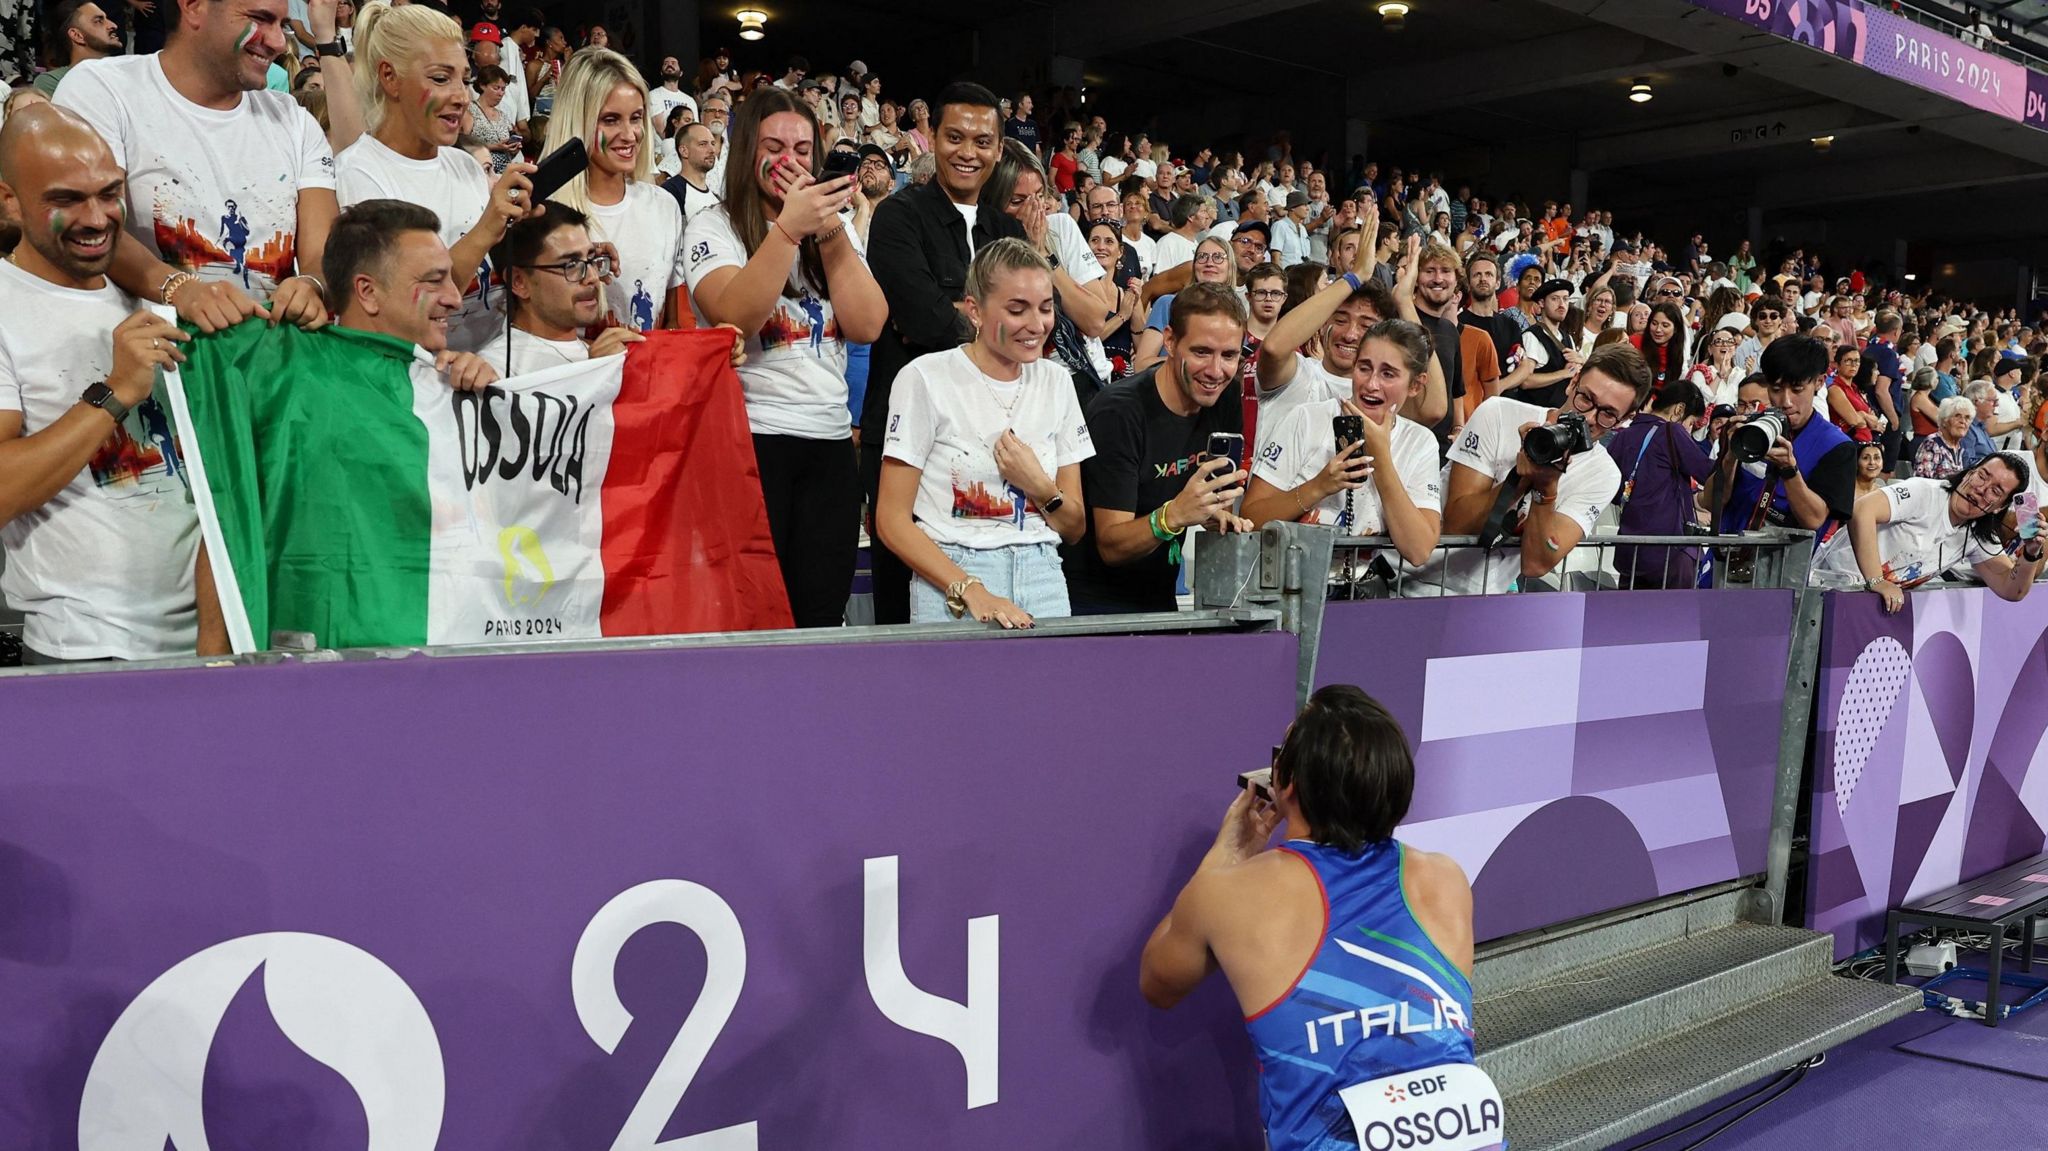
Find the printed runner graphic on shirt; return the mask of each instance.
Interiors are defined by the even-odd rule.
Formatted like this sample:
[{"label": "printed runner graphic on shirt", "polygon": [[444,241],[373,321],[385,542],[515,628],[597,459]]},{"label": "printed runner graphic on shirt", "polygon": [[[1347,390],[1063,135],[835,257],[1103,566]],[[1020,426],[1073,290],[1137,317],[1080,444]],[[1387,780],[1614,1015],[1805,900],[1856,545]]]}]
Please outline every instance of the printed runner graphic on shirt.
[{"label": "printed runner graphic on shirt", "polygon": [[623,355],[567,365],[466,393],[449,388],[426,353],[395,339],[334,327],[311,333],[252,319],[227,332],[193,339],[183,369],[165,374],[231,640],[237,652],[267,648],[275,632],[305,633],[323,647],[472,643],[788,627],[792,623],[762,501],[741,391],[722,332],[660,332]]},{"label": "printed runner graphic on shirt", "polygon": [[152,396],[133,409],[89,461],[88,469],[97,487],[123,489],[142,487],[150,480],[182,478],[178,447],[167,413],[156,397]]},{"label": "printed runner graphic on shirt", "polygon": [[[266,295],[270,286],[292,274],[295,264],[295,233],[275,232],[251,248],[252,231],[248,220],[237,201],[230,199],[225,202],[215,224],[204,228],[192,219],[167,218],[168,205],[158,203],[153,227],[159,251],[166,262],[214,278],[224,278],[249,291]],[[252,275],[252,271],[268,279],[268,284],[260,284]]]}]

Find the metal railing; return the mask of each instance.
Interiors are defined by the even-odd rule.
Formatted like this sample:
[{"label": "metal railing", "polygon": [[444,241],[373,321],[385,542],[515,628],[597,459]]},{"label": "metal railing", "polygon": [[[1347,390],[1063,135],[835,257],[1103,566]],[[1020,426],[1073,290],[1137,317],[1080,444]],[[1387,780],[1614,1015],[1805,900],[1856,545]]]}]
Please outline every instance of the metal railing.
[{"label": "metal railing", "polygon": [[1990,41],[1980,44],[1974,43],[1975,35],[1967,25],[1958,22],[1949,12],[1926,7],[1911,0],[1895,0],[1892,6],[1894,13],[1914,23],[1943,33],[1970,47],[2007,58],[2048,74],[2048,58],[2023,48],[2015,38],[2032,36],[2030,30],[2009,27],[1999,28],[1994,24],[1994,31],[2010,41],[2003,45]]}]

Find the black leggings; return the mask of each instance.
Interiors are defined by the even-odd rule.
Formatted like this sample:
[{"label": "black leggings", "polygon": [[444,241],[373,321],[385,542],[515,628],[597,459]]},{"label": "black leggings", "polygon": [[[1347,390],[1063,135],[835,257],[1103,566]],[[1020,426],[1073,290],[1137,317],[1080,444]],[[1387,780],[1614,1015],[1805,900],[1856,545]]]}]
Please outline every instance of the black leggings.
[{"label": "black leggings", "polygon": [[850,440],[815,440],[792,436],[755,434],[753,440],[769,524],[795,622],[798,627],[835,627],[842,626],[855,568],[861,503],[855,456]]},{"label": "black leggings", "polygon": [[[888,549],[870,524],[871,583],[874,619],[876,625],[909,623],[909,592],[912,574],[908,566]],[[860,454],[860,479],[871,509],[878,504],[878,490],[883,458],[882,444],[863,442]]]}]

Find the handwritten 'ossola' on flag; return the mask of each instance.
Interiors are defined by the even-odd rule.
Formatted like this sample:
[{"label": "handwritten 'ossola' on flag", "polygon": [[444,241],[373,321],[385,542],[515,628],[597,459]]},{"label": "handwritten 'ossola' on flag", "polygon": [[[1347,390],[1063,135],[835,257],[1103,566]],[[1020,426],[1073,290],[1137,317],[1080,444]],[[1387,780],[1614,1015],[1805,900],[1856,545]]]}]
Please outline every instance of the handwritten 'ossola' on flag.
[{"label": "handwritten 'ossola' on flag", "polygon": [[224,333],[193,339],[183,369],[165,375],[228,629],[235,651],[260,650],[277,634],[296,633],[323,647],[480,643],[786,627],[791,621],[762,503],[740,386],[727,361],[731,341],[724,332],[656,333],[624,355],[506,380],[476,394],[452,391],[422,350],[400,340],[334,327],[311,333],[252,320]]}]

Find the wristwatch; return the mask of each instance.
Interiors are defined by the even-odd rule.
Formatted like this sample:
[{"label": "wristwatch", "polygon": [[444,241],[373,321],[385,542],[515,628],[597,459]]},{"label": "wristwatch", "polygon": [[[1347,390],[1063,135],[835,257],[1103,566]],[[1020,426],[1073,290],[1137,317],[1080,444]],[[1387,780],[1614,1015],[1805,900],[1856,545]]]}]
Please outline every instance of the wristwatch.
[{"label": "wristwatch", "polygon": [[1045,257],[1050,267],[1056,270],[1060,268],[1060,259],[1057,252],[1046,252]]},{"label": "wristwatch", "polygon": [[340,42],[338,40],[314,45],[313,50],[317,57],[332,57],[341,58],[346,56],[346,50]]},{"label": "wristwatch", "polygon": [[1055,495],[1043,504],[1040,509],[1042,515],[1049,516],[1057,512],[1064,504],[1064,496],[1063,492],[1056,491]]},{"label": "wristwatch", "polygon": [[2044,545],[2041,539],[2037,537],[2024,542],[2019,550],[2021,556],[2028,564],[2039,562],[2043,558]]},{"label": "wristwatch", "polygon": [[81,403],[104,411],[111,416],[117,424],[123,423],[130,409],[129,405],[122,402],[105,382],[96,382],[85,389],[80,398]]}]

